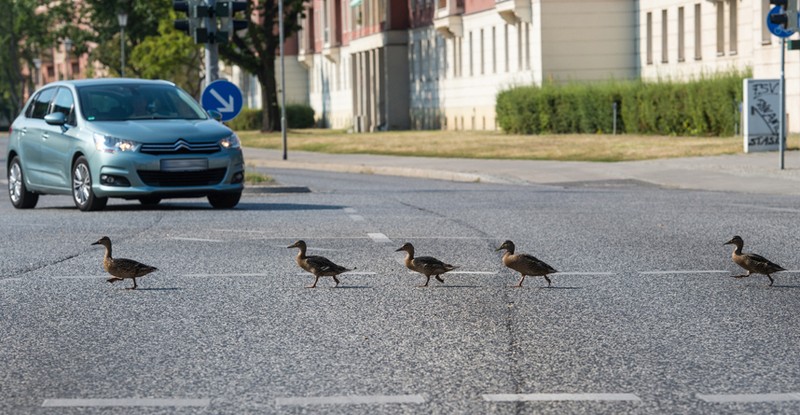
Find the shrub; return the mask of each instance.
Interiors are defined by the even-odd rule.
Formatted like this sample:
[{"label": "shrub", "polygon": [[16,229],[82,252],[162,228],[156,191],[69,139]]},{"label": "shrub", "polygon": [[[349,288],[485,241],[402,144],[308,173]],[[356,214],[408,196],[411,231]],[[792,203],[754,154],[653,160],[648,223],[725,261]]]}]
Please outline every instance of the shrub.
[{"label": "shrub", "polygon": [[694,136],[732,136],[739,119],[738,104],[742,99],[742,80],[752,74],[748,73],[735,72],[707,77],[683,83],[671,82],[614,81],[602,83],[576,83],[560,84],[546,83],[541,86],[523,86],[502,91],[497,95],[496,109],[498,125],[508,133],[531,134],[554,133],[610,133],[613,129],[613,104],[617,103],[617,131],[622,133]]},{"label": "shrub", "polygon": [[[286,106],[286,114],[287,128],[292,128],[296,129],[303,128],[310,128],[314,126],[314,110],[310,106],[298,104],[290,104]],[[236,131],[251,130],[260,130],[262,125],[262,109],[255,109],[245,108],[232,120],[226,123],[231,129]]]}]

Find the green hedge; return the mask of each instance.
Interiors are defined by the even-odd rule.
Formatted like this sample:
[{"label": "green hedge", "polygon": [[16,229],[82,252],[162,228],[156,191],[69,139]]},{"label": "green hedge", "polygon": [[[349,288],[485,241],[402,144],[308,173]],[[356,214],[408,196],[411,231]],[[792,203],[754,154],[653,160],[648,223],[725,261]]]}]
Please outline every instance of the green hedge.
[{"label": "green hedge", "polygon": [[[310,106],[296,104],[286,105],[287,127],[295,129],[304,128],[311,128],[315,126],[314,111]],[[245,108],[232,120],[226,123],[231,129],[236,131],[251,130],[260,130],[262,125],[262,110]]]},{"label": "green hedge", "polygon": [[738,108],[742,98],[743,79],[749,77],[749,73],[729,73],[683,83],[671,82],[658,82],[650,83],[637,81],[596,83],[546,84],[540,87],[536,86],[518,87],[500,92],[497,97],[496,110],[498,124],[505,132],[524,134],[609,133],[613,130],[613,104],[617,103],[617,133],[693,136],[733,136],[740,117]]}]

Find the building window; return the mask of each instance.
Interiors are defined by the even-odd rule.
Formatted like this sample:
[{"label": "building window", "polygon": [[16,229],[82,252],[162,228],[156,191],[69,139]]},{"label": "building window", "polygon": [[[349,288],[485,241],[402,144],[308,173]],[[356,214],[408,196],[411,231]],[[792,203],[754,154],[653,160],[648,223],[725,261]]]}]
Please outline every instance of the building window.
[{"label": "building window", "polygon": [[497,73],[497,58],[496,37],[496,27],[492,27],[492,73]]},{"label": "building window", "polygon": [[701,23],[702,19],[701,14],[701,3],[696,3],[694,9],[694,60],[702,60],[702,43],[701,30],[702,28]]},{"label": "building window", "polygon": [[518,61],[518,70],[523,70],[523,47],[522,28],[523,22],[519,21],[516,26],[517,32],[517,37],[518,55],[517,53]]},{"label": "building window", "polygon": [[653,31],[652,12],[648,12],[646,15],[646,62],[649,66],[653,64]]},{"label": "building window", "polygon": [[685,47],[685,37],[684,14],[684,7],[679,7],[678,10],[678,62],[685,62],[685,55],[684,51]]},{"label": "building window", "polygon": [[730,54],[733,55],[737,54],[738,50],[738,0],[731,0],[729,3],[729,38],[730,47],[729,45]]},{"label": "building window", "polygon": [[766,22],[768,12],[770,11],[771,5],[768,0],[761,0],[761,17],[761,38],[762,45],[766,45],[771,44],[772,39],[772,35],[770,31]]},{"label": "building window", "polygon": [[469,31],[468,40],[468,45],[469,67],[469,76],[473,76],[474,75],[473,68],[473,57],[474,53],[473,38],[473,33]]},{"label": "building window", "polygon": [[510,68],[509,62],[510,60],[509,53],[510,55],[509,38],[509,26],[506,22],[504,25],[504,56],[505,72],[509,72]]},{"label": "building window", "polygon": [[484,29],[481,29],[480,32],[480,65],[480,74],[484,74],[485,72],[485,66],[484,51],[485,47],[484,40]]},{"label": "building window", "polygon": [[666,9],[663,9],[661,15],[661,63],[667,63],[668,61],[668,14]]},{"label": "building window", "polygon": [[716,2],[716,22],[717,26],[716,31],[717,56],[724,56],[725,52],[725,47],[724,43],[725,39],[725,35],[724,31],[725,27],[724,4],[723,2]]}]

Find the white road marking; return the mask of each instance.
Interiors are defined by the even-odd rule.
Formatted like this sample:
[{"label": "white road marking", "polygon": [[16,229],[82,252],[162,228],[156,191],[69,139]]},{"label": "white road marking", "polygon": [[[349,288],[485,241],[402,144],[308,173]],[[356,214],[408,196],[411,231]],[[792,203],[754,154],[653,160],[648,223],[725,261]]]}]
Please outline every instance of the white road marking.
[{"label": "white road marking", "polygon": [[534,401],[642,401],[639,397],[633,394],[625,393],[614,394],[600,393],[541,393],[539,394],[486,394],[482,395],[484,400],[496,402],[511,402]]},{"label": "white road marking", "polygon": [[648,275],[655,275],[678,274],[700,274],[723,273],[729,273],[729,271],[721,270],[667,270],[665,271],[640,271],[639,274]]},{"label": "white road marking", "polygon": [[222,273],[218,274],[185,274],[179,275],[182,277],[264,277],[269,276],[269,274],[259,273]]},{"label": "white road marking", "polygon": [[385,235],[382,233],[370,233],[366,234],[375,242],[380,243],[392,243],[391,239],[390,239]]},{"label": "white road marking", "polygon": [[0,282],[13,282],[22,280],[22,278],[21,278],[11,277],[13,278],[8,278],[0,279]]},{"label": "white road marking", "polygon": [[468,275],[496,275],[497,273],[498,272],[484,271],[461,271],[456,270],[448,272],[445,274],[447,275],[463,274]]},{"label": "white road marking", "polygon": [[[351,275],[374,275],[378,274],[375,272],[361,272],[351,271],[353,272],[348,272],[340,274],[340,276]],[[305,272],[301,272],[296,274],[297,275],[307,276],[312,274]]]},{"label": "white road marking", "polygon": [[616,273],[614,272],[558,272],[553,274],[548,274],[552,276],[555,275],[561,276],[559,275],[616,275]]},{"label": "white road marking", "polygon": [[760,209],[771,211],[784,212],[788,212],[793,213],[800,212],[800,210],[791,208],[787,208],[773,207],[757,205],[747,204],[733,203],[729,205],[735,206]]},{"label": "white road marking", "polygon": [[363,216],[354,214],[349,215],[349,217],[354,221],[364,221],[365,219]]},{"label": "white road marking", "polygon": [[75,275],[71,276],[52,276],[52,278],[59,279],[93,279],[108,278],[112,277],[109,275]]},{"label": "white road marking", "polygon": [[155,398],[122,398],[120,399],[45,399],[42,405],[44,407],[207,407],[210,403],[210,399],[197,399],[165,398],[161,399]]},{"label": "white road marking", "polygon": [[346,208],[345,208],[342,210],[346,213],[355,213],[358,211],[354,208],[350,207]]},{"label": "white road marking", "polygon": [[800,401],[800,393],[769,393],[767,394],[696,394],[697,398],[706,402],[715,403],[741,403],[764,402]]},{"label": "white road marking", "polygon": [[318,397],[299,397],[277,398],[275,402],[277,406],[292,406],[311,405],[342,405],[365,404],[385,404],[412,403],[417,404],[426,402],[422,395],[416,394],[414,395],[377,395],[355,396],[340,396]]},{"label": "white road marking", "polygon": [[167,239],[177,240],[190,241],[207,242],[222,243],[226,241],[215,239],[196,238],[182,237],[173,237]]}]

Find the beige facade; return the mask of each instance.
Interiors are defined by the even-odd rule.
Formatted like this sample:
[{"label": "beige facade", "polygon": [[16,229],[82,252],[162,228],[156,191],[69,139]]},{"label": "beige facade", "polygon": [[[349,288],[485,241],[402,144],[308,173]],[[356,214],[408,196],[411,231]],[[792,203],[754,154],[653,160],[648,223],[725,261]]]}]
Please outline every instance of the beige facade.
[{"label": "beige facade", "polygon": [[[772,6],[768,0],[731,0],[709,1],[652,0],[641,2],[639,33],[642,45],[640,57],[641,77],[648,80],[663,79],[685,80],[727,71],[752,69],[753,77],[759,79],[778,79],[780,75],[781,40],[769,32],[766,22],[766,16]],[[788,125],[789,132],[800,131],[800,119],[800,51],[785,51],[785,66]]]}]

